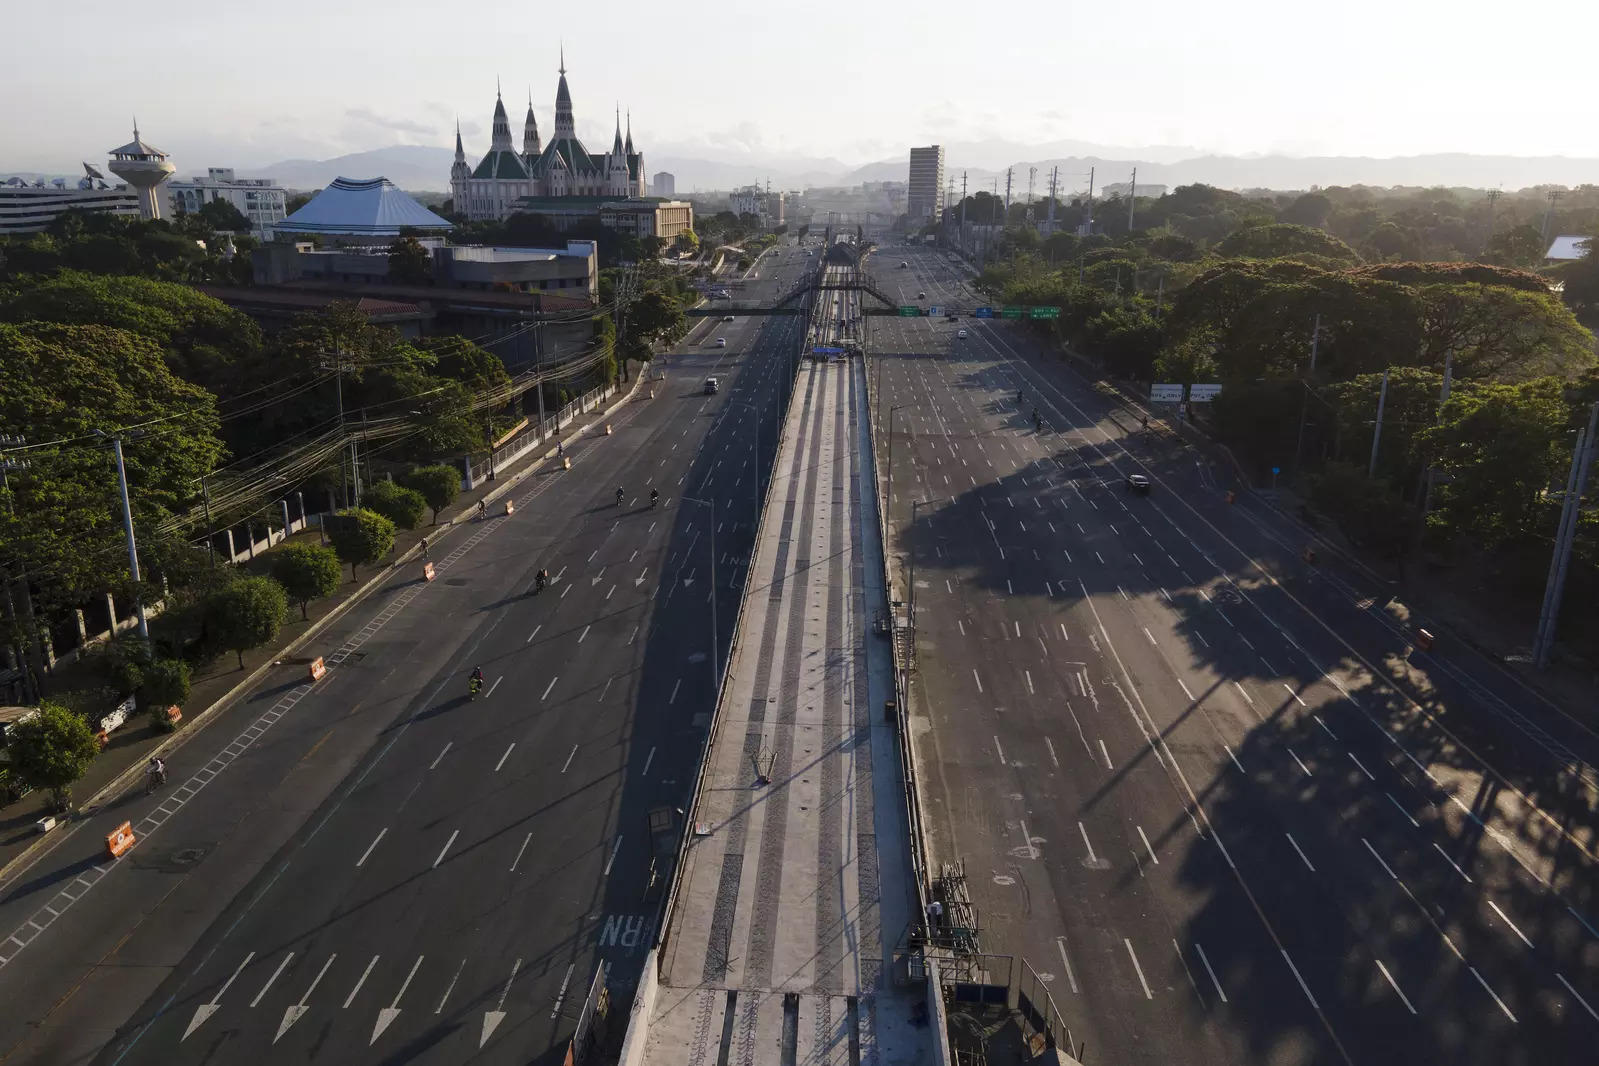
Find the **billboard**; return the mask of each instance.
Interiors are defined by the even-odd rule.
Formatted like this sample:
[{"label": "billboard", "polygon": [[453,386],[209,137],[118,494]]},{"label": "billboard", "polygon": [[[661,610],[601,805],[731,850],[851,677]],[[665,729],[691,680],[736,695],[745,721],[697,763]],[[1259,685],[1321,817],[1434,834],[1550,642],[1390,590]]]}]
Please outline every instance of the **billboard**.
[{"label": "billboard", "polygon": [[1184,398],[1184,386],[1180,383],[1158,383],[1151,385],[1149,399],[1152,403],[1181,403]]},{"label": "billboard", "polygon": [[1189,402],[1199,403],[1211,401],[1222,389],[1221,384],[1194,384],[1189,387]]}]

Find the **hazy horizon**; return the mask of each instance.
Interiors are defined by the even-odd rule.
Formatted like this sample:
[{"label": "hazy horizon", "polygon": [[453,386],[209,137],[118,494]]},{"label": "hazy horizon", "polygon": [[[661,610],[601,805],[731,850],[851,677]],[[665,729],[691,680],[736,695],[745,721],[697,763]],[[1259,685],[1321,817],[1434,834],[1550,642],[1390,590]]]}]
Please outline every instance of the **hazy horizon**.
[{"label": "hazy horizon", "polygon": [[[263,11],[227,0],[202,8],[203,19],[129,19],[125,4],[85,0],[70,6],[29,5],[10,13],[12,39],[26,44],[0,72],[5,99],[28,103],[0,115],[0,165],[15,170],[58,170],[67,160],[96,160],[130,136],[135,114],[146,139],[171,153],[185,174],[214,164],[247,168],[295,158],[319,159],[399,144],[452,145],[457,115],[471,154],[485,150],[498,77],[517,139],[530,90],[541,133],[549,136],[562,38],[581,137],[600,147],[609,142],[616,108],[631,109],[635,141],[647,157],[832,159],[853,166],[899,155],[911,144],[1003,140],[1027,145],[1068,140],[1110,146],[1192,146],[1194,154],[1391,157],[1444,152],[1599,158],[1599,111],[1580,64],[1550,61],[1550,25],[1565,39],[1593,39],[1599,8],[1571,4],[1555,18],[1486,22],[1493,9],[1469,0],[1441,14],[1360,0],[1301,23],[1284,20],[1280,3],[1230,0],[1200,8],[1157,0],[1130,15],[1109,5],[1021,3],[992,21],[995,45],[985,48],[968,7],[932,0],[909,21],[904,8],[821,2],[799,19],[781,17],[754,29],[719,6],[621,3],[551,19],[528,5],[485,0],[461,30],[440,33],[441,9],[409,0],[344,8],[290,0]],[[1473,71],[1483,85],[1537,85],[1537,94],[1471,92],[1436,69]],[[1442,88],[1459,96],[1447,110],[1434,104]],[[1042,25],[1059,32],[1003,33],[1005,28]]]}]

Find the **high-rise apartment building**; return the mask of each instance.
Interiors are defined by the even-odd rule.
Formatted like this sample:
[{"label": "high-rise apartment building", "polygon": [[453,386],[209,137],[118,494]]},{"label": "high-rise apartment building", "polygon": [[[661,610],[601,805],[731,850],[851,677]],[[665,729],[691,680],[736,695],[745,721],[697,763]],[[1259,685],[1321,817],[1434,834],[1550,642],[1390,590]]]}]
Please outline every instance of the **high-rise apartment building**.
[{"label": "high-rise apartment building", "polygon": [[675,195],[675,177],[671,172],[659,171],[654,175],[652,182],[653,194],[657,196],[671,197]]},{"label": "high-rise apartment building", "polygon": [[938,222],[943,214],[944,202],[945,154],[941,144],[910,149],[907,214],[913,222]]}]

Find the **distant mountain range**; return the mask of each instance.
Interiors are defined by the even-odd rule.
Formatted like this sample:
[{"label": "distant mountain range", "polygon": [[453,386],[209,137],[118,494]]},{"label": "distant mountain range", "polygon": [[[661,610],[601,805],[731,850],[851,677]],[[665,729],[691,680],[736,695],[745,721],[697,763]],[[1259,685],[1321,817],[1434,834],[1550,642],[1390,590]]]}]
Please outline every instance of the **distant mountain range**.
[{"label": "distant mountain range", "polygon": [[[1051,169],[1058,166],[1064,192],[1081,190],[1092,166],[1097,186],[1127,181],[1135,166],[1139,184],[1175,186],[1200,182],[1230,189],[1262,188],[1300,190],[1316,186],[1361,184],[1375,186],[1457,186],[1513,190],[1530,186],[1599,184],[1599,158],[1526,157],[1456,153],[1385,158],[1355,157],[1228,156],[1182,146],[1125,147],[1066,140],[1030,145],[996,139],[946,144],[946,170],[958,189],[964,171],[969,192],[1004,184],[1006,166],[1012,168],[1014,196],[1026,193],[1029,167],[1037,168],[1034,193],[1045,194]],[[699,145],[669,144],[644,156],[648,173],[672,172],[679,195],[770,181],[775,189],[857,185],[864,181],[906,180],[907,156],[855,166],[832,158],[743,152],[729,157]],[[383,176],[409,191],[447,192],[453,149],[437,146],[399,145],[319,160],[289,159],[263,167],[240,168],[241,175],[274,178],[289,189],[319,190],[337,177],[364,178]],[[74,180],[82,172],[74,168],[59,173]]]}]

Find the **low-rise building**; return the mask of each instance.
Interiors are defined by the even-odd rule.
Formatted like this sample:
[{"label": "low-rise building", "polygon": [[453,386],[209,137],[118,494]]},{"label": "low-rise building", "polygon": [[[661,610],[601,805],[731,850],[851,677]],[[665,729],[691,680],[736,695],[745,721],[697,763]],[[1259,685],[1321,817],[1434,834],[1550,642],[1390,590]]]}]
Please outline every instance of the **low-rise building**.
[{"label": "low-rise building", "polygon": [[[592,303],[598,295],[598,251],[593,241],[568,241],[565,249],[553,249],[448,245],[429,239],[432,260],[430,286],[438,289],[490,291],[508,293],[546,293]],[[308,244],[275,243],[263,246],[251,254],[254,282],[260,286],[293,285],[316,282],[364,288],[392,284],[388,245],[352,246],[320,250]]]},{"label": "low-rise building", "polygon": [[670,245],[680,233],[694,229],[693,205],[683,201],[667,200],[629,200],[606,203],[600,207],[600,221],[606,227],[640,239],[653,236]]},{"label": "low-rise building", "polygon": [[253,234],[264,240],[271,240],[274,226],[286,217],[286,190],[278,186],[274,179],[250,178],[237,178],[232,168],[210,167],[205,177],[194,177],[186,181],[175,180],[168,183],[165,190],[174,214],[196,213],[207,203],[220,200],[230,203],[248,220]]},{"label": "low-rise building", "polygon": [[1545,261],[1555,263],[1581,260],[1589,255],[1595,238],[1578,234],[1562,234],[1554,238],[1544,256]]},{"label": "low-rise building", "polygon": [[440,237],[454,227],[452,223],[430,211],[383,177],[360,180],[339,177],[298,210],[273,226],[275,237],[313,237],[331,244],[361,246],[394,240],[403,231]]},{"label": "low-rise building", "polygon": [[78,180],[74,188],[61,178],[48,182],[40,180],[30,183],[19,177],[13,177],[0,183],[0,235],[42,232],[61,214],[74,210],[109,214],[131,218],[141,217],[140,202],[136,191],[123,184],[111,185],[104,180],[98,169],[85,163],[86,176]]}]

